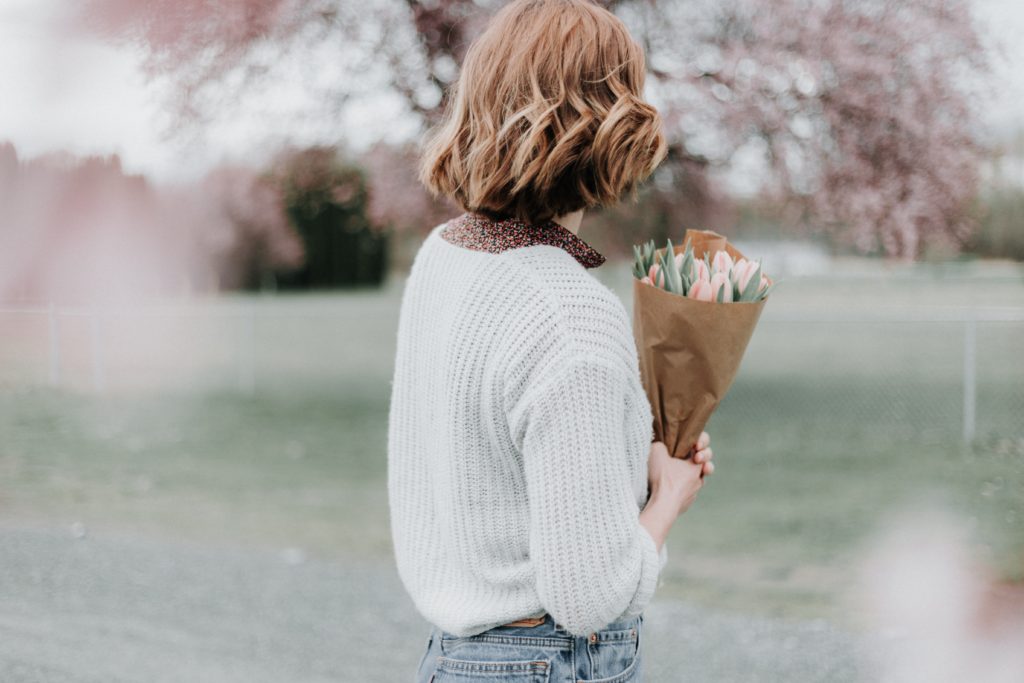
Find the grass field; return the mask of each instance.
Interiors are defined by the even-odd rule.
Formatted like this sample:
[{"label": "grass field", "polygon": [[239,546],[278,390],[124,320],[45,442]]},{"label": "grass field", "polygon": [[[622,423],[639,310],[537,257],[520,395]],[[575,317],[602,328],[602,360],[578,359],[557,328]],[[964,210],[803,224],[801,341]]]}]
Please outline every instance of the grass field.
[{"label": "grass field", "polygon": [[[0,434],[0,520],[11,529],[73,525],[221,545],[298,550],[311,557],[391,560],[386,491],[386,421],[400,281],[380,291],[285,297],[233,297],[191,305],[163,318],[111,317],[104,326],[104,396],[91,395],[87,318],[61,319],[63,389],[46,387],[46,317],[10,314],[0,319]],[[973,524],[978,551],[1009,577],[1023,578],[1024,565],[1024,322],[978,323],[977,439],[969,448],[961,445],[963,322],[908,322],[910,316],[954,317],[984,306],[1024,308],[1024,280],[1018,267],[966,277],[892,273],[880,278],[793,279],[776,289],[733,389],[709,424],[718,470],[698,501],[674,528],[661,595],[748,614],[828,618],[847,625],[857,622],[846,599],[864,545],[892,513],[908,505],[937,502]],[[600,274],[629,304],[625,266],[609,263]],[[239,377],[255,383],[251,393],[237,389]]]}]

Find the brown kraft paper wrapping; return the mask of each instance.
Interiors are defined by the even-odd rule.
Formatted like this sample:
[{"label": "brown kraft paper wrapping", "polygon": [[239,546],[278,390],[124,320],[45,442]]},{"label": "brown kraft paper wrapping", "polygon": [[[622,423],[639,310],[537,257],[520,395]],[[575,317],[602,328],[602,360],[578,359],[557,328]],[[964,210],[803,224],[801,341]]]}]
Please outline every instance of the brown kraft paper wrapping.
[{"label": "brown kraft paper wrapping", "polygon": [[[670,455],[686,459],[712,414],[726,394],[738,371],[742,358],[767,300],[723,303],[699,301],[645,284],[633,278],[633,330],[637,348],[642,381],[653,411],[655,439],[665,443]],[[695,258],[724,249],[735,259],[745,257],[723,237],[711,231],[686,230],[683,245],[674,246],[675,253],[682,253],[688,241],[693,245]]]}]

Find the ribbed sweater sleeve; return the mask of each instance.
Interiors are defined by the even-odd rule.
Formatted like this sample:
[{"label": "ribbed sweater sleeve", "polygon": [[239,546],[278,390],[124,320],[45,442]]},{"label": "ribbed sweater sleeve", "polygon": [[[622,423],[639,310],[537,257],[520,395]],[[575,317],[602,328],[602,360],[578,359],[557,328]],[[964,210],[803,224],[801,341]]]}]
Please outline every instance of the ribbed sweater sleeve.
[{"label": "ribbed sweater sleeve", "polygon": [[654,594],[665,553],[659,554],[655,541],[639,521],[639,511],[630,480],[628,446],[625,435],[627,371],[618,360],[590,351],[571,352],[522,398],[525,404],[520,416],[520,430],[529,512],[529,551],[535,569],[537,591],[541,602],[554,619],[575,635],[585,635],[600,629],[621,615],[631,616],[641,613]]}]

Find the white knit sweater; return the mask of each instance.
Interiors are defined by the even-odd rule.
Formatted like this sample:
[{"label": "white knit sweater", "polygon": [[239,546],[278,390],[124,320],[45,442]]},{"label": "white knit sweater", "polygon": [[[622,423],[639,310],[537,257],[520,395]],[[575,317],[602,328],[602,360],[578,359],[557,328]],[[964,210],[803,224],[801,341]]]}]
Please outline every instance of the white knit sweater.
[{"label": "white knit sweater", "polygon": [[418,610],[430,623],[459,636],[474,635],[501,624],[547,612],[574,635],[586,635],[616,620],[640,614],[651,600],[667,557],[637,518],[647,499],[647,460],[652,434],[652,413],[640,381],[637,357],[628,317],[619,299],[562,248],[537,244],[493,254],[450,244],[439,235],[445,224],[435,226],[417,254],[405,287],[400,315],[388,435],[388,488],[391,530],[399,576]]}]

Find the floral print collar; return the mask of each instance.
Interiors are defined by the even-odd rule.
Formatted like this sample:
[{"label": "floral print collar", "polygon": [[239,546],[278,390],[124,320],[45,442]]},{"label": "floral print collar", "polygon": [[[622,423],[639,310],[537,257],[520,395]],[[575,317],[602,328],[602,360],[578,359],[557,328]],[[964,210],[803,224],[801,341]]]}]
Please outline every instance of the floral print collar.
[{"label": "floral print collar", "polygon": [[499,253],[506,250],[535,245],[545,245],[561,248],[571,255],[585,268],[595,268],[604,263],[605,257],[568,229],[552,220],[535,223],[528,223],[509,216],[493,218],[478,212],[466,212],[448,222],[441,233],[441,237],[450,243],[472,250]]}]

